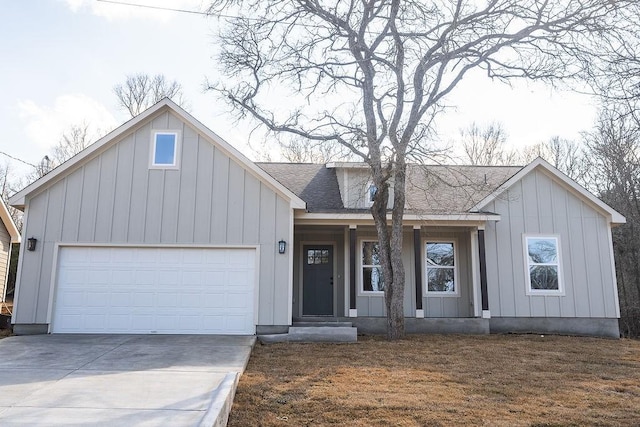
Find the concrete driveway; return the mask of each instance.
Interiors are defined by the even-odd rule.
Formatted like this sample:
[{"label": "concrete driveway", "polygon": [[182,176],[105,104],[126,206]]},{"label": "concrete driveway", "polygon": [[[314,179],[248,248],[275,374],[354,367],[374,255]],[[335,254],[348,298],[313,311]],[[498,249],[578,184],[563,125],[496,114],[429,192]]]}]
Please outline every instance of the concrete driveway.
[{"label": "concrete driveway", "polygon": [[24,425],[35,426],[82,426],[89,425],[112,426],[198,426],[225,425],[238,377],[246,366],[256,337],[189,335],[37,335],[11,337],[0,340],[0,426]]}]

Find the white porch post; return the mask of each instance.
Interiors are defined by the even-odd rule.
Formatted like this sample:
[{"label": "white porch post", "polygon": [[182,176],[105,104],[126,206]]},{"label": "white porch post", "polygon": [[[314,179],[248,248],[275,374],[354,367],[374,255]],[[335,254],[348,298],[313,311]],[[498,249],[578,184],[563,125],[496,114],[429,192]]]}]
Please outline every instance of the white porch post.
[{"label": "white porch post", "polygon": [[480,277],[479,260],[478,231],[478,227],[473,227],[470,232],[471,252],[472,285],[473,301],[474,313],[474,317],[481,317],[482,314],[480,301],[481,301]]},{"label": "white porch post", "polygon": [[349,306],[349,317],[357,317],[356,294],[357,296],[356,287],[356,231],[357,225],[350,225],[349,228],[349,287],[350,291]]}]

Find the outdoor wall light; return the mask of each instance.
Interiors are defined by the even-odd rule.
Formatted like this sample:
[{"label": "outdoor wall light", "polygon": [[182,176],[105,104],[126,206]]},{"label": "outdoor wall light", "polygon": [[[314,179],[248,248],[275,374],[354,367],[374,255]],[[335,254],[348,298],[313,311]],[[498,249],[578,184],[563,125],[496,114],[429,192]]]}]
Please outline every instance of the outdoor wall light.
[{"label": "outdoor wall light", "polygon": [[284,254],[286,250],[286,241],[282,240],[281,239],[278,243],[278,253],[280,254]]},{"label": "outdoor wall light", "polygon": [[30,251],[35,251],[36,247],[37,239],[33,237],[31,237],[27,239],[27,250]]}]

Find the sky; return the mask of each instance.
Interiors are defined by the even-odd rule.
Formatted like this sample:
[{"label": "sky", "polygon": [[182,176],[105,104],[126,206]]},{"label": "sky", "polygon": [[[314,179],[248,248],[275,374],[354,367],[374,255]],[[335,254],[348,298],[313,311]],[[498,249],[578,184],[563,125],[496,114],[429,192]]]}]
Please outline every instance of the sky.
[{"label": "sky", "polygon": [[[34,165],[50,153],[64,131],[73,125],[87,123],[96,138],[125,122],[130,116],[118,106],[112,87],[125,81],[127,75],[139,73],[164,74],[167,79],[177,81],[182,85],[189,113],[251,158],[253,154],[247,143],[249,124],[237,123],[225,104],[213,93],[204,91],[205,80],[216,80],[219,73],[215,57],[215,37],[218,19],[195,14],[156,10],[91,0],[0,0],[0,123],[4,131],[0,143],[0,165],[7,164],[17,175],[31,169],[8,155]],[[455,140],[461,128],[473,122],[483,125],[493,122],[501,122],[514,148],[544,141],[556,136],[576,140],[581,132],[590,129],[596,117],[596,103],[587,96],[565,91],[555,91],[541,84],[518,83],[512,87],[492,81],[479,73],[465,78],[447,102],[452,108],[437,121],[439,136],[446,141]],[[203,0],[126,0],[130,3],[199,11],[205,10],[207,2]],[[274,105],[284,100],[274,99]]]}]

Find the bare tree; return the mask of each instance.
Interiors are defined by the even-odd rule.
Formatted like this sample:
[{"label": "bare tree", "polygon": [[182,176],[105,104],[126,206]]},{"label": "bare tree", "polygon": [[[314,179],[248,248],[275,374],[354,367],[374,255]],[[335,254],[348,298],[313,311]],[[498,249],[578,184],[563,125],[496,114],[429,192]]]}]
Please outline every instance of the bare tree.
[{"label": "bare tree", "polygon": [[617,266],[616,271],[620,295],[621,329],[626,336],[640,336],[640,117],[636,108],[628,108],[634,104],[625,103],[607,106],[603,109],[594,130],[585,135],[588,148],[589,170],[589,181],[593,190],[606,202],[625,216],[627,223],[613,229],[614,252]]},{"label": "bare tree", "polygon": [[507,135],[504,129],[500,123],[491,123],[483,128],[474,122],[466,128],[460,130],[462,140],[463,156],[462,160],[473,165],[483,165],[487,166],[504,165],[513,165],[517,157],[515,152],[505,147],[507,139]]},{"label": "bare tree", "polygon": [[614,250],[617,266],[616,270],[620,294],[621,316],[621,331],[628,336],[640,336],[640,330],[640,116],[636,108],[628,108],[634,104],[626,103],[607,107],[602,111],[595,129],[586,135],[589,163],[589,181],[593,190],[607,203],[626,216],[627,223],[615,228],[613,232]]},{"label": "bare tree", "polygon": [[[434,115],[442,108],[444,99],[456,88],[463,77],[473,70],[483,70],[490,77],[506,81],[513,78],[551,80],[592,78],[614,60],[624,66],[620,52],[633,57],[637,48],[638,33],[636,23],[640,7],[637,0],[456,0],[352,0],[338,1],[306,0],[214,0],[209,13],[217,13],[231,5],[241,13],[221,33],[221,52],[219,62],[226,74],[221,82],[209,85],[235,108],[240,117],[250,115],[275,133],[289,133],[317,142],[338,142],[369,165],[373,183],[377,189],[371,210],[380,246],[380,260],[384,279],[388,339],[404,337],[403,303],[405,272],[402,257],[403,218],[408,153],[424,152]],[[278,89],[288,102],[275,104],[273,94]],[[386,219],[390,193],[392,198],[391,220]]]},{"label": "bare tree", "polygon": [[4,165],[0,165],[0,196],[6,205],[12,219],[21,233],[23,220],[23,212],[9,205],[8,200],[9,200],[9,196],[16,192],[20,183],[16,182],[14,177],[12,175],[9,163],[5,163]]},{"label": "bare tree", "polygon": [[57,145],[53,149],[53,154],[51,159],[53,168],[63,163],[83,150],[90,145],[93,141],[92,135],[89,129],[89,124],[84,122],[80,124],[73,125],[66,131],[62,135]]},{"label": "bare tree", "polygon": [[185,103],[183,96],[182,87],[177,81],[167,81],[164,75],[159,74],[152,77],[147,74],[141,74],[128,75],[124,83],[116,85],[113,89],[121,107],[127,110],[132,117],[136,116],[165,97],[169,98],[183,107]]},{"label": "bare tree", "polygon": [[79,153],[97,140],[97,136],[102,131],[98,130],[93,132],[90,130],[91,126],[85,122],[79,124],[71,125],[67,130],[62,133],[58,142],[52,149],[53,155],[44,155],[40,162],[34,165],[32,171],[24,176],[24,183],[28,184],[42,177],[72,157]]},{"label": "bare tree", "polygon": [[300,138],[290,138],[285,141],[281,141],[280,146],[280,152],[283,158],[289,162],[304,163],[312,163],[323,164],[334,161],[347,161],[350,157],[350,153],[345,151],[344,147],[338,144],[320,143],[317,142],[313,143]]},{"label": "bare tree", "polygon": [[571,140],[562,138],[555,136],[547,141],[525,147],[520,157],[522,163],[528,163],[540,156],[568,176],[580,183],[586,186],[587,180],[588,165],[585,156],[583,148],[581,143]]}]

